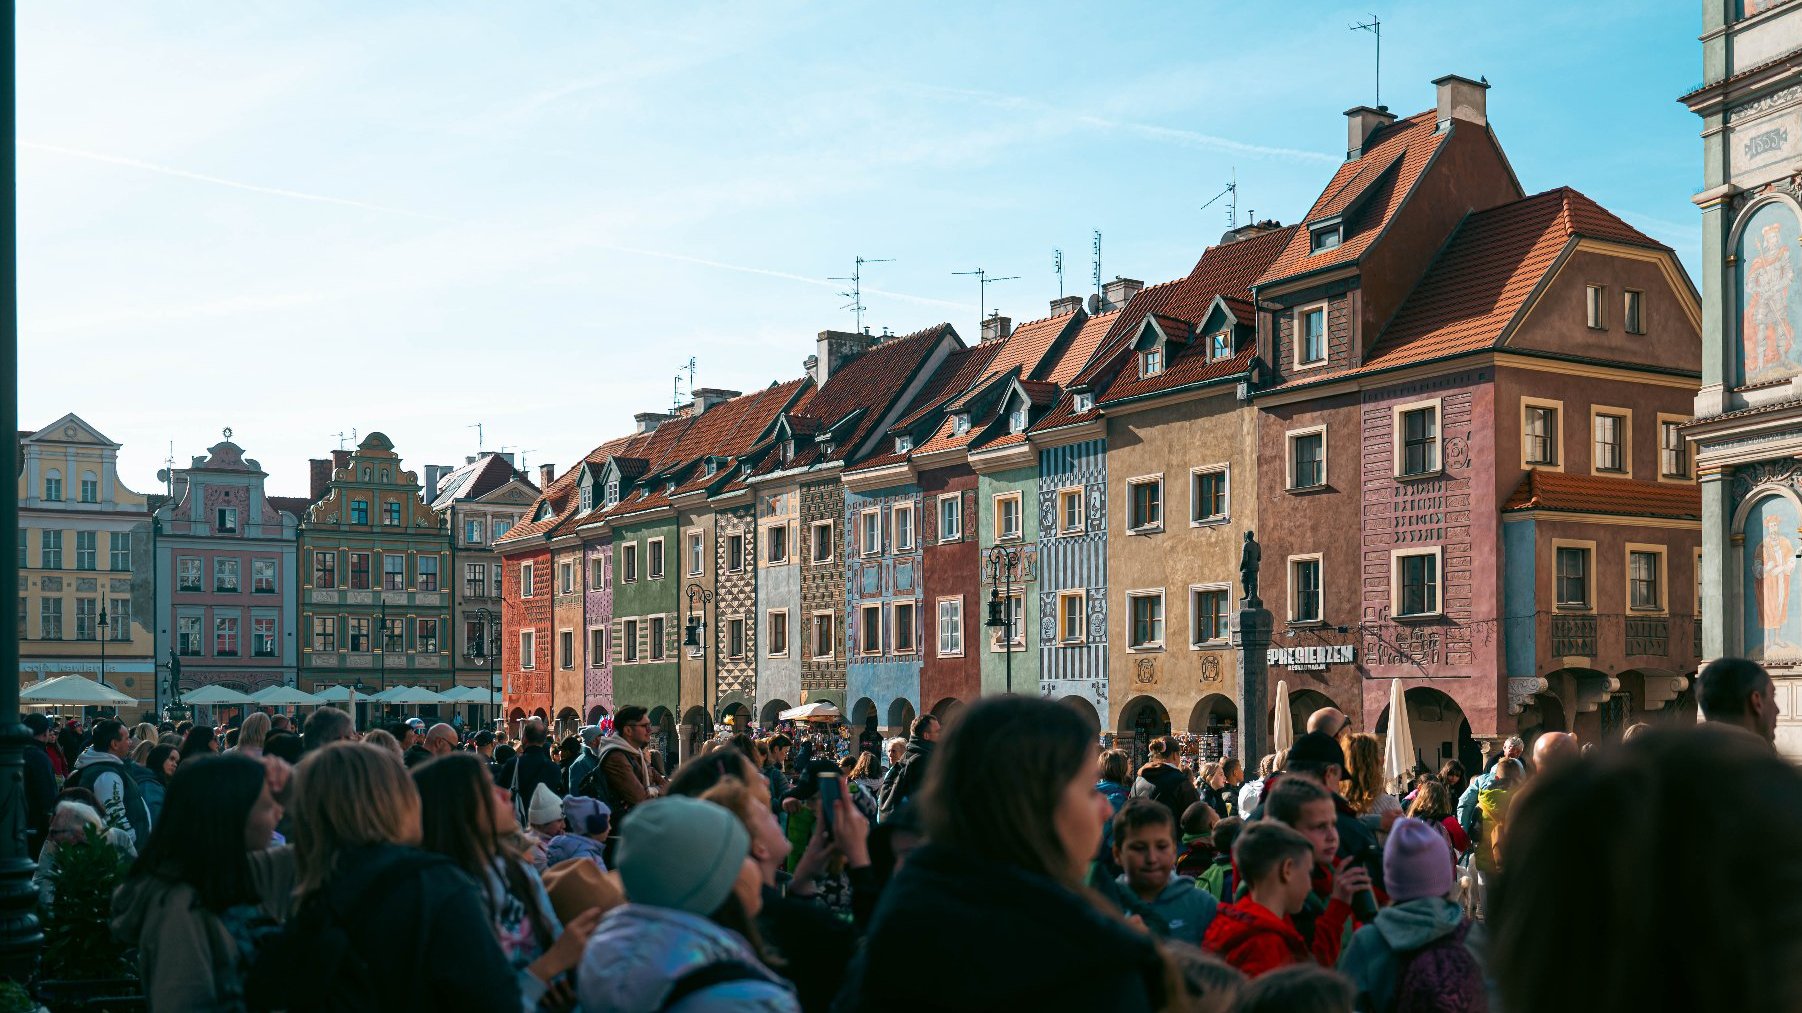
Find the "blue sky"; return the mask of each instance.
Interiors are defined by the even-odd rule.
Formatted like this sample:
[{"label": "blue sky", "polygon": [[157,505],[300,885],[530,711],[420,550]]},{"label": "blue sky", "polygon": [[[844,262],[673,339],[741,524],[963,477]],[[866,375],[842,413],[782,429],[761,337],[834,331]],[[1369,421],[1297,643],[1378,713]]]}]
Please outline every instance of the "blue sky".
[{"label": "blue sky", "polygon": [[[699,385],[749,390],[797,375],[819,329],[851,327],[838,282],[857,255],[894,260],[866,268],[866,325],[905,332],[948,319],[975,341],[978,287],[963,269],[1021,277],[991,286],[989,304],[1019,320],[1043,316],[1058,289],[1052,250],[1064,250],[1067,291],[1089,291],[1091,230],[1103,230],[1103,273],[1159,282],[1181,275],[1227,225],[1222,204],[1199,210],[1237,171],[1240,211],[1290,222],[1306,210],[1344,152],[1344,109],[1372,101],[1372,36],[1346,30],[1373,8],[1339,3],[676,3],[69,3],[29,0],[20,9],[21,425],[32,429],[74,410],[123,446],[121,475],[148,492],[172,440],[178,462],[205,451],[224,426],[270,473],[272,494],[304,494],[307,459],[339,445],[335,433],[386,431],[411,467],[460,461],[484,438],[563,468],[642,411],[668,408],[674,376],[694,356]],[[1527,192],[1574,185],[1680,253],[1694,276],[1699,249],[1700,122],[1674,100],[1701,81],[1698,2],[1385,3],[1381,99],[1403,116],[1433,106],[1432,79],[1445,73],[1488,77],[1490,119]]]}]

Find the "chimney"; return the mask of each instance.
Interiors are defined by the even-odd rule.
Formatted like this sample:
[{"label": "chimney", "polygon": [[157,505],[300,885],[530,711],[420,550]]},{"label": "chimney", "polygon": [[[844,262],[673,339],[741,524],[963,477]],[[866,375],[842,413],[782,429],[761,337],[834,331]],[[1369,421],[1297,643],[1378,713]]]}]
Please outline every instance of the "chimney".
[{"label": "chimney", "polygon": [[1063,296],[1050,302],[1051,316],[1060,316],[1072,314],[1081,309],[1083,300],[1081,296]]},{"label": "chimney", "polygon": [[700,388],[693,390],[693,400],[691,404],[691,416],[698,416],[702,414],[708,409],[716,405],[740,396],[742,392],[715,388]]},{"label": "chimney", "polygon": [[981,324],[981,343],[1006,339],[1011,333],[1011,318],[1001,315],[997,312],[992,312],[990,316],[984,319]]},{"label": "chimney", "polygon": [[1144,286],[1144,281],[1117,276],[1114,280],[1103,285],[1104,310],[1122,309]]},{"label": "chimney", "polygon": [[1479,126],[1486,125],[1486,92],[1489,86],[1486,80],[1479,82],[1456,75],[1447,75],[1433,81],[1437,91],[1437,128],[1444,131],[1453,119],[1462,120]]},{"label": "chimney", "polygon": [[508,451],[504,451],[493,455],[500,457],[511,467],[517,467],[514,452]]},{"label": "chimney", "polygon": [[312,501],[318,501],[325,495],[331,482],[334,462],[330,459],[311,459],[309,463],[310,467],[310,473],[309,496]]},{"label": "chimney", "polygon": [[541,489],[548,489],[555,478],[555,471],[554,464],[540,464],[539,471]]},{"label": "chimney", "polygon": [[834,372],[878,343],[880,338],[872,335],[828,330],[817,333],[817,351],[812,369],[816,384],[823,386]]},{"label": "chimney", "polygon": [[429,464],[425,466],[424,499],[429,504],[437,498],[438,486],[442,479],[454,469],[450,466]]},{"label": "chimney", "polygon": [[478,457],[470,455],[466,455],[465,462],[466,465],[473,464],[477,461]]},{"label": "chimney", "polygon": [[1347,110],[1345,114],[1348,124],[1347,160],[1355,160],[1364,154],[1366,142],[1377,129],[1395,124],[1396,116],[1385,107],[1358,106]]},{"label": "chimney", "polygon": [[633,415],[637,434],[648,433],[656,429],[662,422],[667,421],[671,418],[670,414],[655,412],[644,412]]},{"label": "chimney", "polygon": [[1273,219],[1265,219],[1229,230],[1222,235],[1218,245],[1225,245],[1280,229],[1280,222]]}]

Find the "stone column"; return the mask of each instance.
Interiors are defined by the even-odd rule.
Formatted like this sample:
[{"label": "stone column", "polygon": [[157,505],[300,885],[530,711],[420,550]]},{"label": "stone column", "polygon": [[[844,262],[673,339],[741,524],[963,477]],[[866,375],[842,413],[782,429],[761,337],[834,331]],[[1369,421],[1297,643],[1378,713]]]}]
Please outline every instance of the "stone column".
[{"label": "stone column", "polygon": [[1243,600],[1232,629],[1232,641],[1238,648],[1237,673],[1237,703],[1239,718],[1239,747],[1236,753],[1250,776],[1271,746],[1264,726],[1268,717],[1267,682],[1268,655],[1274,618],[1257,597]]}]

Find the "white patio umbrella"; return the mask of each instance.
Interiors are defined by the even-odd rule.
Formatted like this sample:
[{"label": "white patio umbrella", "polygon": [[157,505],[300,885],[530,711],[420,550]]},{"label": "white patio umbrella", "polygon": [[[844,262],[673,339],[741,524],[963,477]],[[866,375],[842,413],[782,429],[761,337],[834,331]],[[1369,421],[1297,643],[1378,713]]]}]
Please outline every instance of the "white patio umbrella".
[{"label": "white patio umbrella", "polygon": [[398,685],[374,694],[368,694],[363,697],[365,702],[374,703],[391,703],[398,702],[400,696],[412,688],[402,685]]},{"label": "white patio umbrella", "polygon": [[319,698],[296,688],[283,685],[278,685],[265,688],[251,695],[250,699],[261,706],[290,706],[294,705],[315,706],[321,702]]},{"label": "white patio umbrella", "polygon": [[312,694],[316,700],[321,704],[334,703],[348,703],[352,695],[351,687],[340,685],[335,685]]},{"label": "white patio umbrella", "polygon": [[440,704],[451,702],[443,695],[427,687],[407,687],[404,692],[398,694],[388,702],[404,704]]},{"label": "white patio umbrella", "polygon": [[1392,783],[1401,784],[1406,777],[1408,770],[1417,761],[1408,716],[1405,694],[1401,679],[1392,679],[1391,686],[1385,760],[1385,769]]},{"label": "white patio umbrella", "polygon": [[832,721],[840,719],[840,712],[831,702],[815,702],[784,710],[778,714],[778,720],[823,721]]},{"label": "white patio umbrella", "polygon": [[22,706],[50,706],[61,705],[98,706],[130,704],[136,702],[134,698],[81,676],[66,675],[39,682],[20,690],[20,702]]},{"label": "white patio umbrella", "polygon": [[1286,681],[1279,681],[1277,685],[1274,716],[1274,731],[1272,745],[1273,752],[1283,752],[1293,745],[1294,736],[1288,687]]},{"label": "white patio umbrella", "polygon": [[252,702],[252,698],[246,694],[222,685],[212,684],[182,694],[181,699],[184,704],[209,706],[226,705],[240,705]]}]

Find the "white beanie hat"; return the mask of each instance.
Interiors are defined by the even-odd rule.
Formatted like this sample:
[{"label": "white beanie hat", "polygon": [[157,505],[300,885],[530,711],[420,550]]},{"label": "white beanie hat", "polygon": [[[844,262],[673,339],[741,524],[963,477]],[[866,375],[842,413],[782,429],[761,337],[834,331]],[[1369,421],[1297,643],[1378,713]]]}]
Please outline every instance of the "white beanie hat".
[{"label": "white beanie hat", "polygon": [[528,812],[528,822],[534,826],[550,823],[563,818],[562,799],[542,781],[536,787],[530,800]]}]

